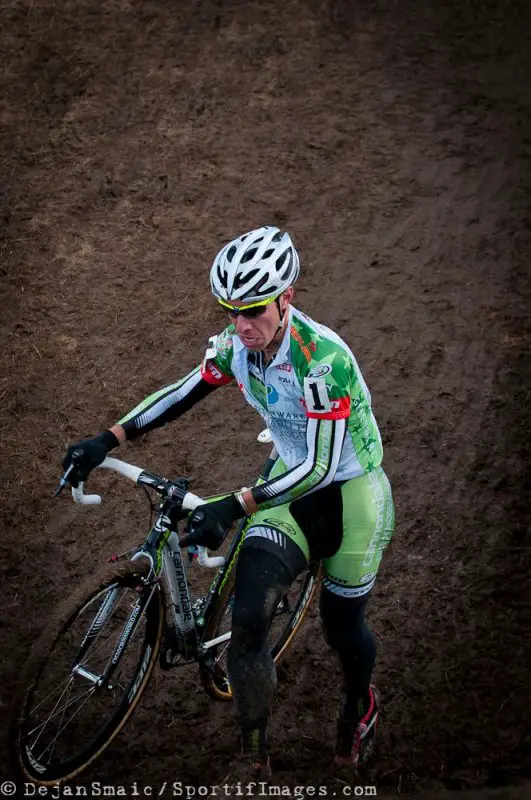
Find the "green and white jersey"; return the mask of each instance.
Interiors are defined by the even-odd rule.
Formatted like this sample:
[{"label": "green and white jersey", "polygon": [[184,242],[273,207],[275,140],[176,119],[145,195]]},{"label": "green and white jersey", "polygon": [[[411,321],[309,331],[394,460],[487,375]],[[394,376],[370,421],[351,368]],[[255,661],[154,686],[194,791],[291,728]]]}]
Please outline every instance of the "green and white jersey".
[{"label": "green and white jersey", "polygon": [[[202,366],[202,376],[207,382],[220,385],[235,378],[245,398],[264,419],[280,457],[290,470],[306,462],[309,455],[308,432],[329,422],[344,420],[344,432],[333,480],[346,480],[373,470],[381,464],[382,456],[381,438],[371,407],[371,397],[356,360],[347,344],[330,329],[316,322],[294,307],[290,307],[288,324],[280,347],[272,361],[266,367],[262,353],[249,351],[242,343],[232,325],[210,340],[210,346]],[[312,437],[311,446],[330,448],[329,436],[316,441]],[[320,458],[328,461],[329,453],[321,452]],[[337,429],[335,447],[339,448]]]},{"label": "green and white jersey", "polygon": [[270,431],[277,450],[288,471],[252,489],[254,499],[262,509],[285,503],[327,485],[333,481],[343,481],[371,472],[380,466],[382,459],[381,437],[371,409],[371,397],[355,358],[348,346],[337,334],[291,306],[288,323],[280,346],[274,358],[266,366],[262,352],[251,351],[243,345],[232,325],[211,339],[202,365],[178,382],[150,396],[120,421],[129,439],[174,419],[215,388],[235,380],[248,403],[260,414]]}]

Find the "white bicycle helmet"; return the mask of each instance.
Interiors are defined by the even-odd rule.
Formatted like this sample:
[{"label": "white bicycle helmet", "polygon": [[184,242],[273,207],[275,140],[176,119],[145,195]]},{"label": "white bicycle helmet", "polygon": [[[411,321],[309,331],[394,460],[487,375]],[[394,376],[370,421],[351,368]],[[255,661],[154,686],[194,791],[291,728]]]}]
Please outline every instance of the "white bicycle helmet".
[{"label": "white bicycle helmet", "polygon": [[217,255],[213,263],[210,274],[211,286],[214,296],[223,301],[231,301],[236,300],[252,304],[278,296],[296,281],[299,274],[300,264],[297,252],[288,233],[281,233],[277,227],[265,226],[238,237],[223,247]]}]

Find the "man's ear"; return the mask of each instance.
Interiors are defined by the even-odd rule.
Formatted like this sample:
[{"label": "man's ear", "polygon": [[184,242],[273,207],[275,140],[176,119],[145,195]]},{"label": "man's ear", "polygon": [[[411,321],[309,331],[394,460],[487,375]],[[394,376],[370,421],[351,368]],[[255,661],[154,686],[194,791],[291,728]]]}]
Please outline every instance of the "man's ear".
[{"label": "man's ear", "polygon": [[285,307],[286,309],[293,299],[295,291],[293,286],[289,286],[283,294],[283,297],[286,302]]}]

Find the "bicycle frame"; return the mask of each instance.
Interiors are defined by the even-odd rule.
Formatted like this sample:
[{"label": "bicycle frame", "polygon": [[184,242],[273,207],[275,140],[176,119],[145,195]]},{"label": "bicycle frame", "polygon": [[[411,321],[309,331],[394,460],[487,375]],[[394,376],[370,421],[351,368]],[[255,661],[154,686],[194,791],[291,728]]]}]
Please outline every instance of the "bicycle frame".
[{"label": "bicycle frame", "polygon": [[[239,550],[243,541],[248,518],[244,518],[239,524],[231,540],[227,556],[218,560],[218,571],[206,594],[192,602],[190,594],[186,567],[176,530],[170,531],[165,541],[162,553],[162,568],[158,576],[167,588],[167,596],[163,593],[167,624],[176,634],[179,654],[188,660],[192,659],[199,660],[205,657],[210,649],[231,638],[230,632],[208,641],[203,641],[202,634],[212,605],[223,589],[235,565]],[[166,534],[164,527],[168,520],[162,509],[146,541],[155,534]],[[132,559],[143,557],[144,553],[142,547]],[[271,466],[269,459],[260,477],[264,477],[265,468]]]},{"label": "bicycle frame", "polygon": [[[184,646],[183,656],[187,657],[187,645],[191,647],[191,656],[200,661],[208,654],[208,650],[230,639],[231,633],[227,633],[208,641],[203,641],[200,633],[208,618],[212,604],[223,589],[235,565],[243,540],[248,518],[244,518],[239,524],[230,544],[226,558],[220,560],[218,573],[211,584],[206,596],[198,599],[192,607],[182,552],[176,532],[171,532],[163,552],[164,574],[167,582],[170,597],[173,627],[180,641]],[[274,447],[261,471],[258,480],[266,480],[275,462],[276,452]],[[269,441],[264,430],[261,441]]]},{"label": "bicycle frame", "polygon": [[[230,631],[209,641],[202,641],[202,629],[205,625],[213,602],[223,589],[235,564],[248,519],[244,518],[239,524],[230,545],[227,557],[209,557],[206,548],[198,548],[198,560],[201,566],[217,567],[218,571],[205,596],[199,598],[192,604],[187,576],[187,572],[178,536],[170,516],[175,507],[190,510],[207,501],[189,493],[186,479],[172,482],[114,458],[106,458],[101,467],[115,470],[139,484],[154,488],[162,497],[158,513],[146,539],[131,557],[132,561],[150,560],[149,574],[141,579],[147,592],[141,593],[127,620],[104,675],[94,675],[78,664],[112,612],[119,588],[112,589],[104,600],[83,640],[71,670],[99,687],[109,686],[112,675],[135,632],[143,612],[158,584],[162,585],[162,597],[165,610],[166,627],[175,634],[174,642],[177,646],[177,654],[187,661],[196,660],[208,665],[209,650],[230,638]],[[84,504],[99,504],[102,498],[97,495],[85,495],[81,483],[71,491],[76,502]],[[274,448],[264,466],[259,479],[266,479],[276,457]]]},{"label": "bicycle frame", "polygon": [[166,623],[175,633],[179,654],[188,660],[192,659],[199,660],[212,647],[231,637],[229,633],[210,641],[202,641],[202,630],[209,615],[211,606],[222,589],[235,563],[235,554],[243,541],[243,533],[245,524],[241,524],[231,542],[227,559],[223,563],[205,595],[196,599],[192,605],[185,563],[176,532],[171,532],[164,547],[162,557],[162,568],[159,579],[166,584],[167,595],[163,593],[166,615]]}]

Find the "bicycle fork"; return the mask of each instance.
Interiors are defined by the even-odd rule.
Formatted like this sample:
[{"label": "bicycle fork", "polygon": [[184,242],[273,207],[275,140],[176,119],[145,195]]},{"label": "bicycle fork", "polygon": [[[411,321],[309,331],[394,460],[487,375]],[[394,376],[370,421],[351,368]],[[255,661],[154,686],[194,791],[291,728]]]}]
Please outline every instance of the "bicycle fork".
[{"label": "bicycle fork", "polygon": [[116,586],[108,592],[93,620],[86,634],[74,659],[71,670],[73,675],[77,675],[98,688],[112,689],[111,678],[116,669],[123,654],[135,633],[143,613],[157,588],[154,584],[148,594],[146,590],[140,593],[133,607],[126,620],[111,657],[103,673],[97,674],[82,666],[81,662],[103,630],[118,604],[124,587]]}]

